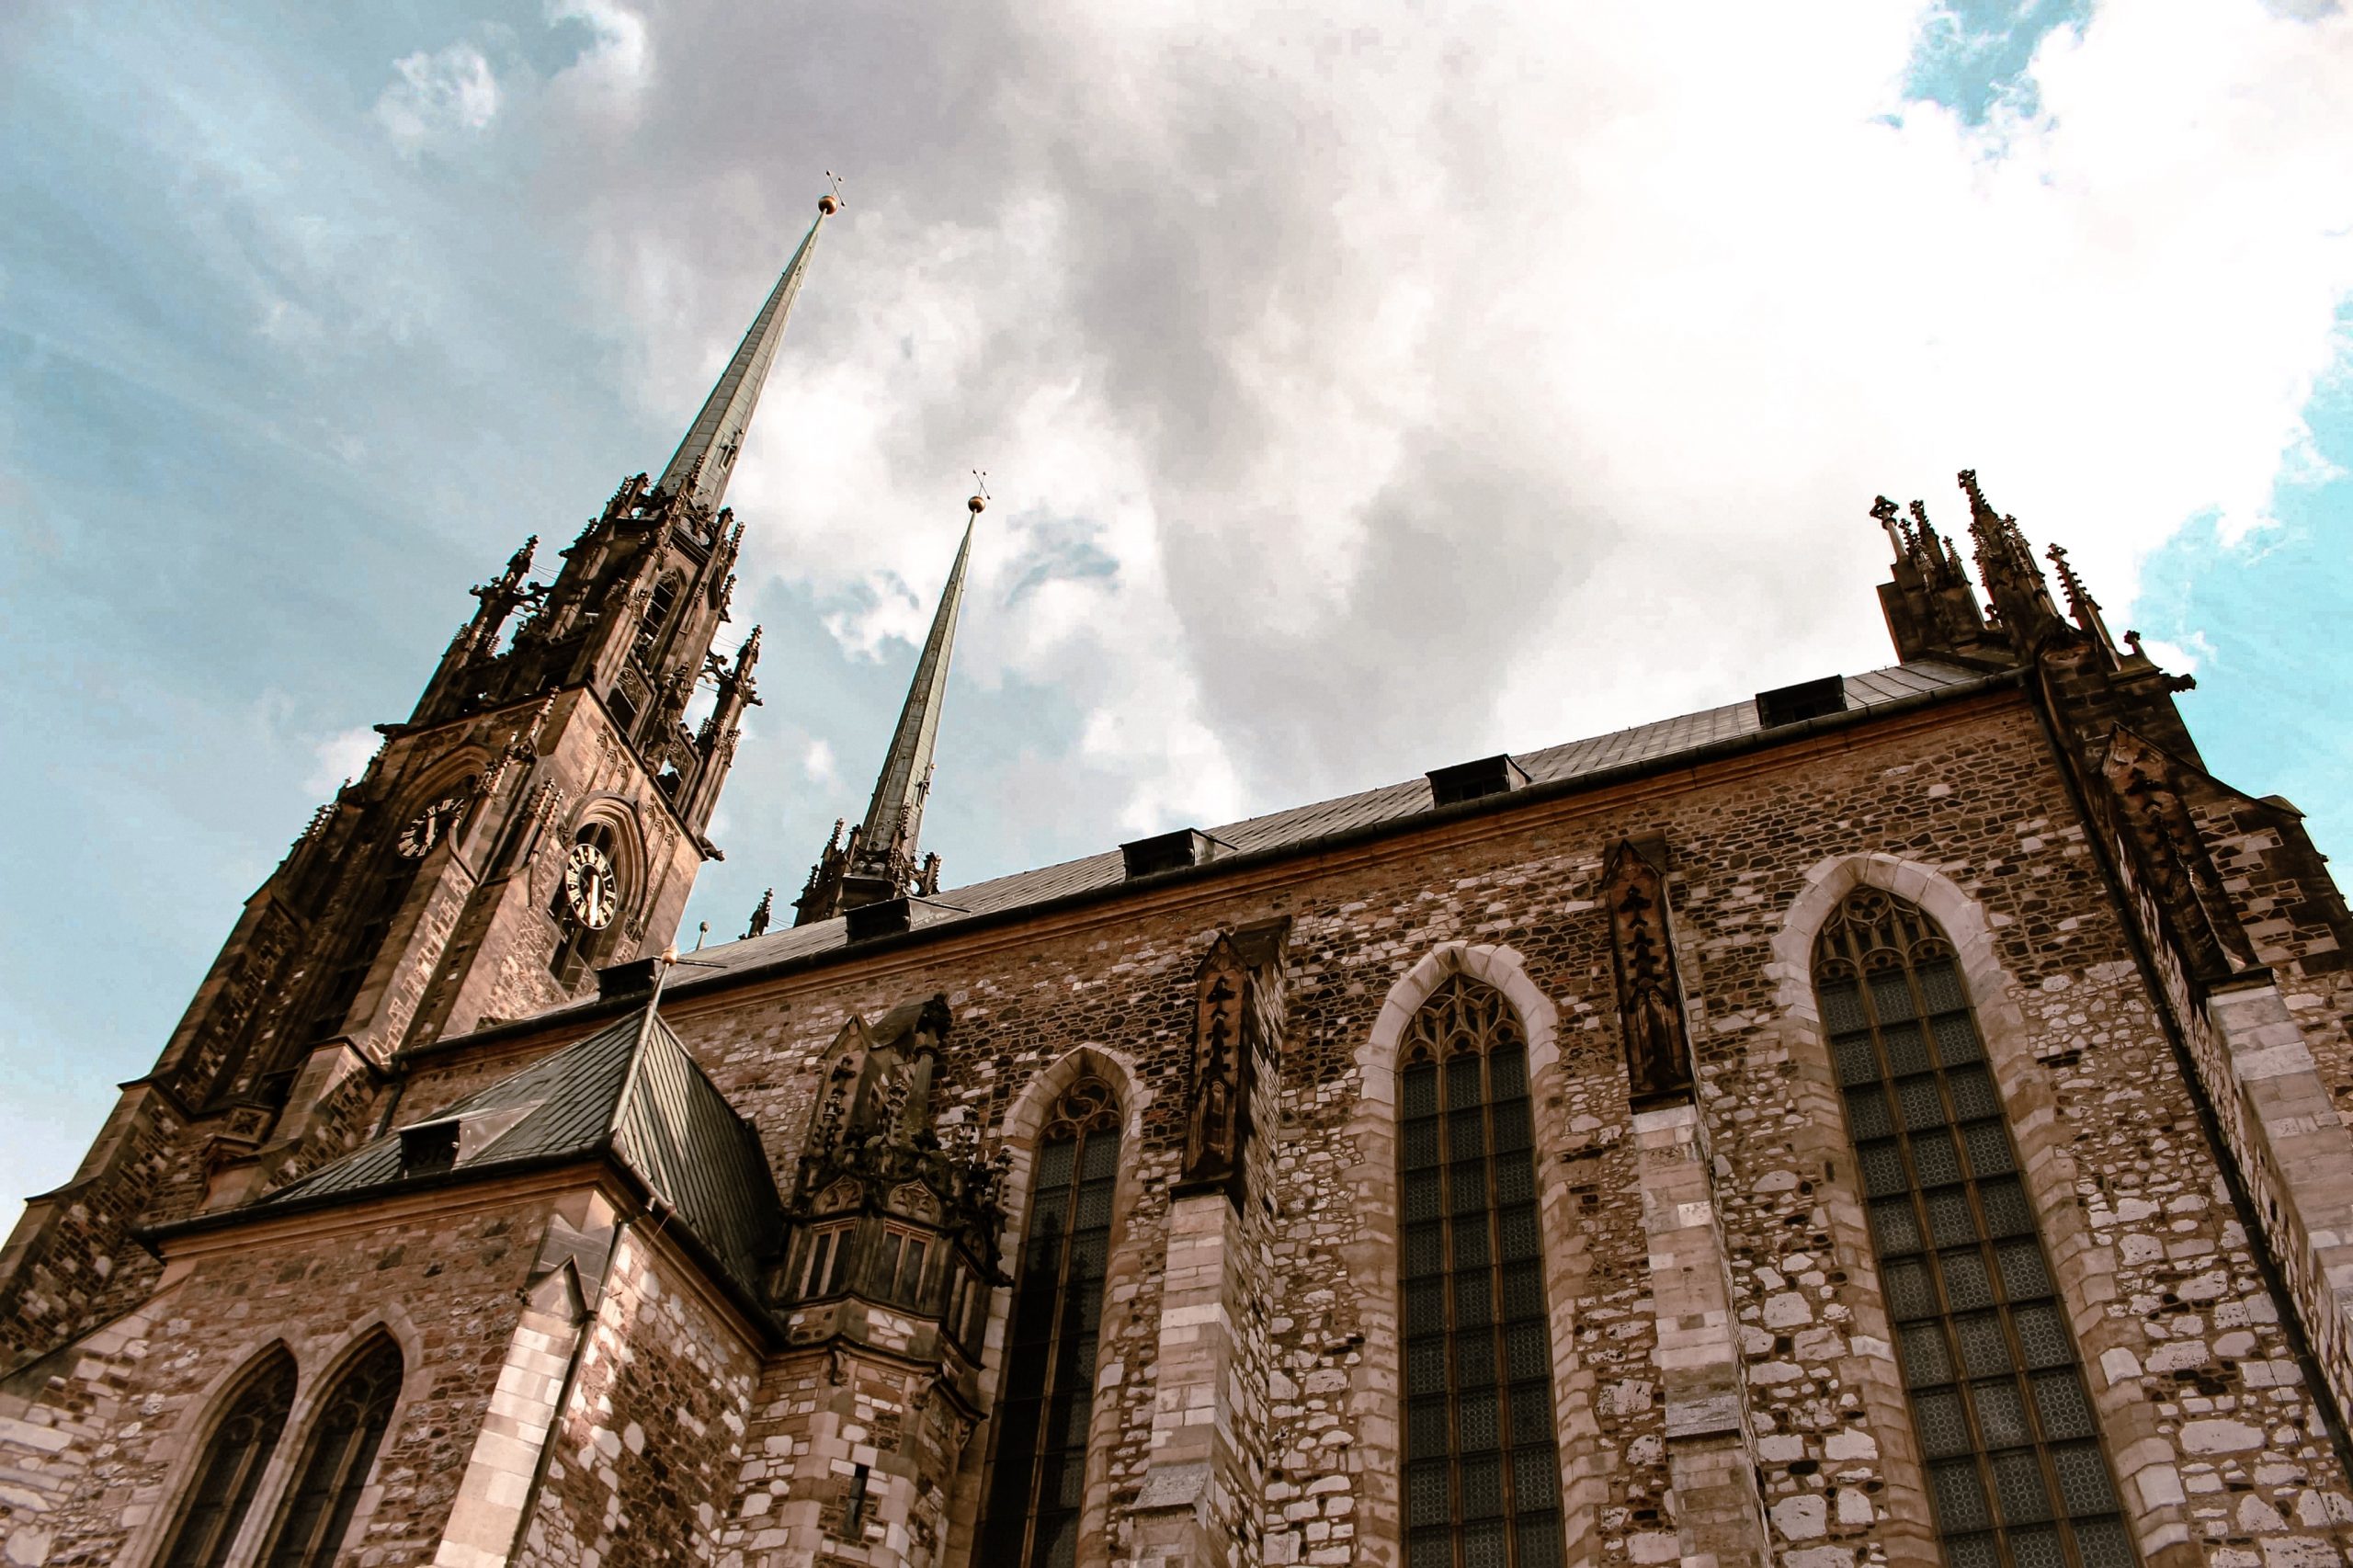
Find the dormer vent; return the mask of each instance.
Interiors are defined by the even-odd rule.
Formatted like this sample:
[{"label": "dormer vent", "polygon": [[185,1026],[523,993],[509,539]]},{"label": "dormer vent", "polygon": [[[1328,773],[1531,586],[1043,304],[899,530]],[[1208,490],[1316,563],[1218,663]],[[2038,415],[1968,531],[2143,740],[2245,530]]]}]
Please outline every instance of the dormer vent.
[{"label": "dormer vent", "polygon": [[1121,850],[1127,881],[1205,864],[1214,858],[1222,846],[1218,840],[1197,829],[1187,828],[1122,844]]},{"label": "dormer vent", "polygon": [[1445,806],[1521,789],[1530,782],[1529,776],[1506,753],[1489,757],[1431,770],[1427,774],[1435,806]]},{"label": "dormer vent", "polygon": [[1845,710],[1847,707],[1843,676],[1834,675],[1757,694],[1753,700],[1761,728],[1777,728]]},{"label": "dormer vent", "polygon": [[912,899],[903,896],[847,909],[844,914],[847,939],[853,943],[890,935],[904,934],[912,927]]}]

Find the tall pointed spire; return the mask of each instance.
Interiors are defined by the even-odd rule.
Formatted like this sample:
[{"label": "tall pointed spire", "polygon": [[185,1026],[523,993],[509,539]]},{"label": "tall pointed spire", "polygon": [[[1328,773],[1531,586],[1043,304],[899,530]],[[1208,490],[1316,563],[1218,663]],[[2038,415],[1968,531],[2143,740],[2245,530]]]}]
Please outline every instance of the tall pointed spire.
[{"label": "tall pointed spire", "polygon": [[830,193],[820,199],[818,216],[789,262],[654,488],[659,494],[688,500],[710,510],[719,506],[783,334],[790,309],[799,290],[823,222],[838,209],[839,201]]},{"label": "tall pointed spire", "polygon": [[937,892],[939,866],[938,855],[918,857],[921,819],[928,792],[974,525],[987,503],[984,492],[968,500],[969,517],[863,823],[851,831],[847,844],[829,842],[796,905],[796,926],[828,918],[847,909],[913,892],[926,894]]},{"label": "tall pointed spire", "polygon": [[864,836],[871,854],[901,843],[912,856],[918,837],[922,809],[928,788],[974,523],[984,503],[977,494],[969,504],[972,515],[947,580],[864,823]]}]

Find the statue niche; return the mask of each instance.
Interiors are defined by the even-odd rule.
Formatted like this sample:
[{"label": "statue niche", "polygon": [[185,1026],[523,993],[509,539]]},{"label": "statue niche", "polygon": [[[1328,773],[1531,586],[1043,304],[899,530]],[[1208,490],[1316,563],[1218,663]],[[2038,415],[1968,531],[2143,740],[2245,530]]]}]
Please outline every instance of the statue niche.
[{"label": "statue niche", "polygon": [[1221,1190],[1239,1205],[1245,1182],[1245,1155],[1255,1118],[1253,1103],[1263,1084],[1272,1089],[1283,1017],[1281,959],[1290,926],[1285,919],[1217,935],[1197,972],[1184,1156],[1178,1190]]},{"label": "statue niche", "polygon": [[1604,870],[1604,901],[1610,915],[1621,1028],[1628,1067],[1631,1105],[1638,1110],[1691,1096],[1694,1091],[1692,1055],[1671,937],[1665,881],[1657,865],[1631,841],[1621,841],[1611,852]]}]

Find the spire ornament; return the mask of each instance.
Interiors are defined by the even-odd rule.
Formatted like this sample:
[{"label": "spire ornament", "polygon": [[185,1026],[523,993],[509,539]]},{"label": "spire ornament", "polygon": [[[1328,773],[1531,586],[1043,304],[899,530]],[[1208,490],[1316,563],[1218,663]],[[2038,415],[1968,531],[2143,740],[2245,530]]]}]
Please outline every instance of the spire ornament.
[{"label": "spire ornament", "polygon": [[753,322],[742,342],[654,489],[658,496],[710,513],[718,510],[768,371],[783,336],[785,323],[804,278],[823,222],[842,205],[836,193],[829,191],[818,202],[819,213]]}]

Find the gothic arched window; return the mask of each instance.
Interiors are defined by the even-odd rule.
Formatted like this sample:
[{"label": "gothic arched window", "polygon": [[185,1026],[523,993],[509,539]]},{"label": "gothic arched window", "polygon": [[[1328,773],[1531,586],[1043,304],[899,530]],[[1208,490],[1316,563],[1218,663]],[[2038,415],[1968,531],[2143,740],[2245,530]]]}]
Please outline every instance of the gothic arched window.
[{"label": "gothic arched window", "polygon": [[642,658],[665,629],[682,590],[682,580],[676,573],[665,575],[651,591],[643,612],[634,651]]},{"label": "gothic arched window", "polygon": [[216,1568],[224,1562],[250,1506],[288,1418],[296,1382],[296,1368],[283,1346],[274,1348],[244,1378],[207,1439],[206,1448],[166,1548],[156,1560],[160,1568]]},{"label": "gothic arched window", "polygon": [[[625,890],[620,881],[621,858],[618,836],[609,823],[592,822],[582,826],[576,834],[571,856],[577,859],[581,846],[590,846],[599,858],[597,875],[609,880],[612,885],[602,891],[604,903],[588,906],[593,916],[601,908],[604,913],[597,925],[588,924],[576,906],[571,858],[560,866],[547,912],[561,932],[549,961],[549,971],[567,989],[601,957],[618,921],[618,914]],[[583,883],[583,895],[593,899],[599,890]]]},{"label": "gothic arched window", "polygon": [[262,1560],[265,1568],[330,1568],[341,1545],[391,1418],[402,1379],[403,1362],[398,1349],[389,1338],[379,1338],[343,1372],[317,1411],[297,1472],[280,1509],[272,1542]]},{"label": "gothic arched window", "polygon": [[1399,1094],[1405,1401],[1406,1568],[1559,1568],[1564,1551],[1546,1292],[1539,1223],[1526,1038],[1512,1006],[1494,988],[1456,976],[1431,995],[1410,1024],[1400,1054]]},{"label": "gothic arched window", "polygon": [[1869,887],[1851,893],[1834,914],[1814,948],[1814,984],[1846,1104],[1885,1296],[1945,1558],[1951,1568],[2129,1568],[2136,1562],[2080,1369],[2076,1349],[2037,1230],[2005,1114],[1949,939],[1919,908]]},{"label": "gothic arched window", "polygon": [[1014,1301],[1003,1396],[997,1404],[995,1460],[975,1561],[1009,1568],[1068,1568],[1074,1559],[1120,1133],[1120,1108],[1108,1083],[1084,1077],[1064,1092],[1047,1122],[1038,1153],[1031,1213]]}]

